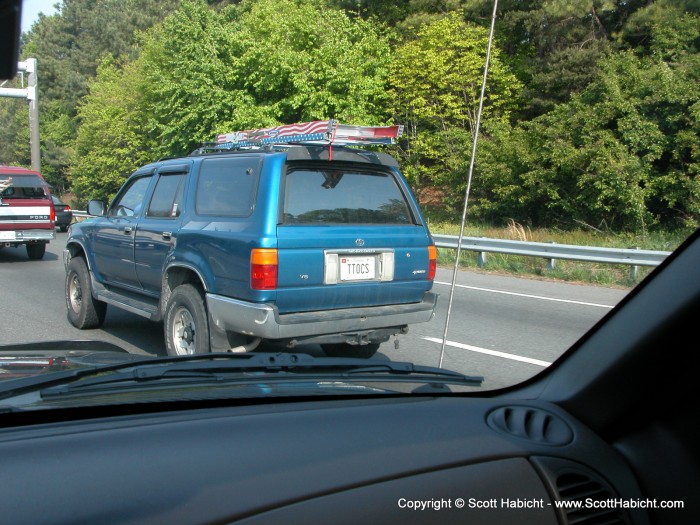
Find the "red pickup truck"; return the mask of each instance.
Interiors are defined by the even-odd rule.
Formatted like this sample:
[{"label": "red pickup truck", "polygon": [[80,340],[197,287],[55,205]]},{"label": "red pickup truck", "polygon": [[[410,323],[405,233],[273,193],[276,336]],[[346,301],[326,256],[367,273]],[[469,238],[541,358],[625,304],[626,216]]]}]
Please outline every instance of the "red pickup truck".
[{"label": "red pickup truck", "polygon": [[38,171],[17,167],[0,166],[0,248],[26,246],[28,257],[33,260],[43,259],[47,243],[55,238],[55,210],[48,185],[42,176]]}]

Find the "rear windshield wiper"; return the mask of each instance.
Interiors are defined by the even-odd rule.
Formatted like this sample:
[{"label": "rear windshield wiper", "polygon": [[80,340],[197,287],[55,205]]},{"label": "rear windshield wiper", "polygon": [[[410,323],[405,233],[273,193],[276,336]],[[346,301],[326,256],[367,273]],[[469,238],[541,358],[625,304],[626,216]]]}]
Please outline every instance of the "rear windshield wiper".
[{"label": "rear windshield wiper", "polygon": [[[161,380],[210,381],[216,382],[235,379],[254,380],[301,379],[369,380],[374,381],[378,379],[396,381],[424,382],[432,384],[454,384],[462,386],[480,386],[485,378],[478,376],[469,376],[456,372],[439,368],[417,365],[407,362],[378,361],[352,358],[316,358],[306,354],[280,353],[261,353],[221,354],[213,353],[188,356],[160,358],[129,363],[119,367],[110,366],[107,374],[105,369],[96,369],[91,372],[95,376],[43,389],[40,394],[43,398],[79,394],[99,392],[122,387],[126,384],[143,385]],[[230,374],[237,374],[233,379]]]}]

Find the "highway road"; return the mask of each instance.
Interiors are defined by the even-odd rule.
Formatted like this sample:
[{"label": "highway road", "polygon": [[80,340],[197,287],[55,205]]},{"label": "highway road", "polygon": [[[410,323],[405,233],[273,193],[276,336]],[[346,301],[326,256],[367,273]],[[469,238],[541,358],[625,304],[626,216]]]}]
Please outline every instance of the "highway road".
[{"label": "highway road", "polygon": [[[520,382],[542,371],[603,317],[625,296],[628,290],[528,279],[459,270],[456,279],[442,367],[485,377],[484,388],[496,388]],[[165,355],[162,325],[110,306],[102,329],[82,331],[72,327],[67,320],[64,293],[65,274],[61,256],[67,234],[58,232],[56,240],[50,243],[43,261],[29,261],[24,248],[0,248],[0,344],[61,339],[98,339],[113,342],[131,352]],[[440,296],[438,311],[432,322],[411,326],[409,333],[398,338],[398,349],[393,340],[383,344],[375,358],[405,361],[435,366],[440,363],[443,337],[453,274],[452,269],[439,269],[434,289]],[[294,349],[322,357],[323,353],[318,345],[303,345]],[[277,345],[263,345],[258,349],[280,351]]]}]

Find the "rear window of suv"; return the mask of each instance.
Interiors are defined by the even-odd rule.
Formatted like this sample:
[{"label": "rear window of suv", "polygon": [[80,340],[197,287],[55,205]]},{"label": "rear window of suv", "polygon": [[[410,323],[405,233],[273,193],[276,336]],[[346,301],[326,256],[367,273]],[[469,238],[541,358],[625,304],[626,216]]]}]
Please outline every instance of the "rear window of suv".
[{"label": "rear window of suv", "polygon": [[384,172],[364,171],[356,169],[319,168],[304,167],[289,170],[285,185],[284,224],[414,224],[413,218],[404,194],[392,174]]}]

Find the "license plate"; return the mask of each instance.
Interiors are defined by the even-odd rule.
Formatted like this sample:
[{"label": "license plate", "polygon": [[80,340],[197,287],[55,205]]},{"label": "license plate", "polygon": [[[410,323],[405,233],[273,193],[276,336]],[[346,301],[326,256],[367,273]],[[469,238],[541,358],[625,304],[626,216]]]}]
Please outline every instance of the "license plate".
[{"label": "license plate", "polygon": [[0,232],[0,240],[15,240],[15,234],[14,230],[9,232]]},{"label": "license plate", "polygon": [[370,280],[375,278],[375,271],[376,261],[375,257],[355,257],[339,256],[340,276],[340,281]]}]

